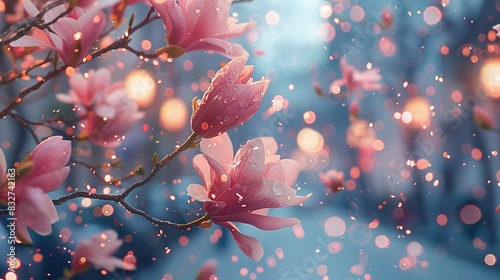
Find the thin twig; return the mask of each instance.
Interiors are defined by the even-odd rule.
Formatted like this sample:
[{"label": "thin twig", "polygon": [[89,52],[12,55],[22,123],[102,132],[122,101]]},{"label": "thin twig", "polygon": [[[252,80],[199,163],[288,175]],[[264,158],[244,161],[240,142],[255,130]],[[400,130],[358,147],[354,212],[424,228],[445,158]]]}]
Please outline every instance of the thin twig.
[{"label": "thin twig", "polygon": [[[156,218],[149,215],[143,211],[127,203],[125,200],[132,191],[144,185],[148,182],[164,167],[174,159],[177,155],[191,147],[198,141],[198,135],[193,132],[186,140],[186,141],[179,146],[171,153],[167,155],[155,164],[149,175],[144,179],[133,184],[120,194],[111,194],[93,193],[81,191],[68,194],[53,200],[52,201],[54,205],[60,205],[70,200],[77,198],[87,198],[106,201],[112,201],[123,206],[125,209],[134,214],[138,214],[156,225],[162,225],[184,230],[201,223],[210,219],[207,213],[200,218],[185,224],[180,224],[169,221]],[[7,209],[0,210],[0,216],[8,213]]]},{"label": "thin twig", "polygon": [[125,48],[131,40],[129,37],[130,35],[138,30],[142,27],[154,20],[160,18],[156,16],[151,16],[155,9],[151,8],[144,20],[135,26],[128,29],[125,35],[105,48],[96,51],[86,56],[86,58],[81,62],[75,65],[65,65],[59,68],[55,69],[50,72],[42,79],[32,86],[21,91],[13,101],[5,108],[0,112],[0,119],[4,117],[12,111],[16,106],[20,104],[25,97],[32,92],[38,89],[48,81],[57,76],[71,66],[77,67],[103,55],[103,54],[113,50],[121,49]]}]

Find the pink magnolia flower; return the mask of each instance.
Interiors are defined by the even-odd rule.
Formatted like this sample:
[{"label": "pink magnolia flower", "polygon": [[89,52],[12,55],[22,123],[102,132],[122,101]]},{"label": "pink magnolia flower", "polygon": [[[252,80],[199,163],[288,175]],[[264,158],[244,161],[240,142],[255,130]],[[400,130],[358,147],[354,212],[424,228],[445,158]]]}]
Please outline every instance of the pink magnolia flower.
[{"label": "pink magnolia flower", "polygon": [[320,178],[321,181],[326,185],[328,189],[335,193],[336,192],[343,189],[344,183],[344,173],[342,172],[338,172],[337,170],[331,169],[325,173],[319,172],[318,174]]},{"label": "pink magnolia flower", "polygon": [[195,184],[189,185],[187,190],[190,196],[204,203],[204,207],[212,222],[228,228],[237,244],[244,254],[256,261],[260,260],[263,255],[263,248],[255,238],[241,234],[234,222],[247,223],[264,230],[273,230],[298,224],[299,220],[295,218],[280,218],[267,216],[262,210],[269,208],[277,208],[291,206],[303,203],[309,196],[296,196],[296,191],[292,188],[300,170],[299,162],[288,159],[280,159],[280,156],[275,154],[277,150],[277,144],[273,138],[258,138],[249,141],[239,149],[233,158],[231,139],[226,133],[210,139],[203,139],[199,145],[203,154],[196,155],[192,162],[203,181],[203,185]]},{"label": "pink magnolia flower", "polygon": [[217,261],[215,260],[208,260],[203,264],[198,273],[195,280],[213,280],[218,279],[216,275]]},{"label": "pink magnolia flower", "polygon": [[[58,215],[53,203],[47,193],[56,189],[63,183],[69,173],[69,166],[66,166],[71,154],[71,142],[67,140],[62,140],[62,136],[55,136],[49,138],[42,142],[30,153],[26,157],[16,169],[16,182],[14,191],[16,196],[16,200],[15,217],[17,218],[16,225],[16,236],[21,242],[31,244],[32,240],[28,231],[28,227],[37,233],[44,236],[49,235],[52,231],[51,225],[58,220]],[[5,180],[1,187],[0,196],[0,201],[7,202],[8,186]],[[3,151],[0,154],[0,171],[5,174],[6,165]]]},{"label": "pink magnolia flower", "polygon": [[343,57],[340,61],[340,63],[342,74],[342,79],[335,80],[331,83],[330,87],[330,91],[335,94],[340,93],[341,87],[346,86],[349,92],[353,92],[361,88],[365,90],[376,90],[380,89],[380,83],[381,77],[377,69],[372,69],[362,72],[358,71],[351,65],[347,64],[347,63]]},{"label": "pink magnolia flower", "polygon": [[254,66],[246,65],[247,57],[238,57],[229,62],[216,73],[208,89],[204,94],[202,100],[193,100],[193,114],[191,118],[191,125],[194,132],[205,138],[210,138],[219,135],[240,124],[242,124],[252,117],[260,107],[261,101],[269,85],[269,80],[263,79],[254,83],[252,77]]},{"label": "pink magnolia flower", "polygon": [[119,145],[126,132],[132,128],[135,122],[144,116],[144,112],[139,112],[137,104],[127,95],[123,83],[119,82],[110,85],[111,81],[111,73],[105,68],[101,68],[96,71],[90,70],[86,79],[80,72],[69,79],[70,89],[68,94],[57,94],[56,98],[60,101],[65,103],[74,104],[77,112],[83,118],[80,122],[81,133],[80,137],[89,139],[94,144],[106,147],[114,147]]},{"label": "pink magnolia flower", "polygon": [[151,4],[157,10],[161,17],[167,30],[166,40],[169,46],[159,50],[161,52],[165,52],[171,57],[178,57],[186,52],[198,50],[204,50],[216,52],[231,58],[243,55],[248,56],[248,54],[241,45],[228,42],[227,39],[239,37],[249,31],[255,26],[255,22],[237,24],[237,19],[233,17],[228,17],[232,0],[150,0]]},{"label": "pink magnolia flower", "polygon": [[[86,12],[82,9],[75,8],[74,16],[79,18],[62,17],[50,26],[51,31],[44,29],[43,32],[39,32],[24,36],[10,44],[12,47],[30,47],[39,46],[46,47],[55,51],[67,65],[76,65],[82,61],[101,34],[106,24],[106,17],[103,11],[96,9],[92,9]],[[61,5],[54,8],[45,14],[43,18],[45,22],[50,22],[66,9]],[[30,0],[25,0],[24,5],[26,10],[30,16],[35,16],[40,12]]]},{"label": "pink magnolia flower", "polygon": [[106,230],[90,237],[92,238],[81,240],[76,249],[72,258],[72,273],[79,273],[84,271],[91,265],[98,269],[103,269],[112,273],[117,268],[129,270],[135,270],[135,265],[118,258],[111,256],[124,242],[118,238],[118,234],[113,230]]}]

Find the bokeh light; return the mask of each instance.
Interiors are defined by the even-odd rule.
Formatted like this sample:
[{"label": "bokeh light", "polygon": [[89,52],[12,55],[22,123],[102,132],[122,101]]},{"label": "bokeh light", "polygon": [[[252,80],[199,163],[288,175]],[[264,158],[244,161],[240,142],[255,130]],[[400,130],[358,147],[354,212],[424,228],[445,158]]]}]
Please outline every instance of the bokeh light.
[{"label": "bokeh light", "polygon": [[143,108],[149,106],[155,98],[157,88],[156,83],[154,79],[150,73],[146,70],[138,69],[130,72],[125,79],[125,89],[129,97],[133,99],[137,103],[139,107]]}]

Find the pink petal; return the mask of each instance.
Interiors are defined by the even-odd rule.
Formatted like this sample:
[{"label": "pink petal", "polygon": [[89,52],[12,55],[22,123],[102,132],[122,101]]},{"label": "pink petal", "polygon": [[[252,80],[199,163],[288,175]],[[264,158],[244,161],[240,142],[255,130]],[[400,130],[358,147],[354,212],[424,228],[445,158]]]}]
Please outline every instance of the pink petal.
[{"label": "pink petal", "polygon": [[56,18],[66,11],[65,5],[61,4],[47,11],[43,17],[43,19],[46,23],[51,22]]},{"label": "pink petal", "polygon": [[27,13],[32,17],[38,15],[39,11],[37,7],[30,1],[32,0],[24,0],[24,7]]},{"label": "pink petal", "polygon": [[227,133],[224,133],[219,136],[214,137],[209,139],[203,139],[200,143],[200,149],[202,153],[213,158],[228,170],[233,161],[233,146],[230,138]]},{"label": "pink petal", "polygon": [[227,29],[223,32],[219,33],[217,37],[222,38],[234,38],[239,37],[247,33],[251,30],[256,26],[256,22],[254,21],[253,21],[246,23],[237,24],[238,20],[237,19],[233,17],[229,17],[227,21]]},{"label": "pink petal", "polygon": [[193,161],[193,165],[204,181],[204,185],[207,190],[209,198],[213,199],[217,198],[227,191],[231,184],[231,180],[224,167],[223,167],[216,161],[212,158],[204,155],[197,155]]},{"label": "pink petal", "polygon": [[36,146],[32,153],[32,160],[39,164],[47,165],[53,162],[55,166],[62,166],[66,165],[71,155],[71,141],[67,140],[63,140],[63,136],[53,136],[46,139]]},{"label": "pink petal", "polygon": [[106,68],[99,68],[98,70],[94,72],[94,74],[91,79],[91,82],[89,86],[89,91],[92,92],[97,92],[103,90],[108,86],[110,86],[111,80],[111,72]]},{"label": "pink petal", "polygon": [[184,37],[187,36],[188,31],[185,16],[182,11],[180,6],[176,2],[175,0],[168,0],[164,1],[156,0],[150,0],[151,4],[159,14],[164,23],[167,30],[167,34],[169,38],[169,44],[173,44],[176,45],[180,44]]},{"label": "pink petal", "polygon": [[[51,28],[54,32],[56,34],[69,46],[71,46],[75,41],[74,37],[75,33],[80,32],[80,27],[77,22],[77,21],[71,18],[62,18],[58,20],[58,21],[51,25]],[[71,56],[71,53],[66,55]]]},{"label": "pink petal", "polygon": [[268,178],[287,184],[289,187],[294,185],[300,171],[300,165],[296,160],[285,159],[275,163],[267,163],[265,166],[265,173],[264,178]]},{"label": "pink petal", "polygon": [[223,196],[219,197],[218,201],[224,201],[226,204],[225,208],[220,211],[220,213],[229,213],[246,212],[264,208],[277,208],[295,205],[302,203],[310,197],[308,196],[304,197],[300,196],[296,196],[296,191],[289,186],[281,182],[270,179],[262,178],[255,178],[246,180],[237,184],[227,191]]},{"label": "pink petal", "polygon": [[27,226],[39,234],[44,236],[49,235],[52,231],[51,225],[58,220],[57,213],[53,204],[48,196],[40,188],[27,188],[22,197],[22,201],[18,203],[20,216],[25,222]]},{"label": "pink petal", "polygon": [[111,119],[115,118],[116,113],[115,108],[115,107],[105,104],[101,104],[101,105],[96,106],[92,109],[94,109],[94,113],[96,113],[99,117]]},{"label": "pink petal", "polygon": [[220,216],[216,216],[212,217],[212,221],[216,223],[225,222],[237,222],[249,224],[263,230],[274,230],[286,227],[295,225],[300,224],[299,220],[295,218],[283,218],[273,217],[251,213],[233,213],[226,215]]},{"label": "pink petal", "polygon": [[49,40],[44,33],[45,32],[41,32],[37,34],[44,34],[39,37],[29,36],[31,35],[26,35],[11,43],[9,44],[13,47],[33,47],[37,46],[41,47],[45,47],[56,50],[55,49],[55,47],[51,44]]},{"label": "pink petal", "polygon": [[278,149],[278,146],[276,140],[272,137],[261,137],[261,139],[264,145],[265,155],[266,157],[275,155]]},{"label": "pink petal", "polygon": [[[43,173],[39,173],[35,176],[31,175],[31,173],[27,175],[27,178],[23,178],[22,183],[28,185],[35,186],[41,189],[45,192],[50,192],[55,190],[59,188],[66,179],[69,174],[70,170],[70,166],[66,166],[59,169],[49,172]],[[36,170],[38,168],[35,166]]]},{"label": "pink petal", "polygon": [[235,225],[229,222],[219,223],[228,228],[233,236],[234,239],[241,251],[256,262],[260,260],[264,253],[263,247],[258,240],[254,238],[240,233],[240,232]]},{"label": "pink petal", "polygon": [[211,173],[212,171],[210,165],[209,165],[207,160],[204,155],[200,154],[197,154],[193,159],[193,165],[195,169],[198,173],[201,178],[202,178],[203,184],[207,189],[212,184]]},{"label": "pink petal", "polygon": [[16,230],[15,228],[16,234],[16,238],[20,240],[23,244],[33,244],[33,242],[30,236],[27,226],[25,222],[22,218],[18,217],[17,216],[18,220],[16,222]]},{"label": "pink petal", "polygon": [[264,164],[265,154],[264,145],[262,139],[258,138],[250,140],[237,151],[235,158],[236,166],[230,170],[231,179],[237,182],[241,182],[247,179],[262,178],[264,174]]},{"label": "pink petal", "polygon": [[202,185],[196,184],[190,184],[187,189],[188,194],[192,197],[201,202],[212,201],[208,196],[208,193],[206,189]]},{"label": "pink petal", "polygon": [[93,9],[88,12],[82,15],[77,21],[81,27],[82,31],[82,35],[81,39],[82,44],[81,57],[84,57],[89,51],[92,46],[96,41],[102,33],[106,25],[106,17],[105,13],[101,10],[97,9]]}]

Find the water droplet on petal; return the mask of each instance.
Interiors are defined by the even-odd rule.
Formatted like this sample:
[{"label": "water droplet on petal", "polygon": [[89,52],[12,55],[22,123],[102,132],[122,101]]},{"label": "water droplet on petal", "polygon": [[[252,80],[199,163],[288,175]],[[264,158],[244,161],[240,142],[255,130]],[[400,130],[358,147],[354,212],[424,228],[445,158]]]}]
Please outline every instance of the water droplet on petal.
[{"label": "water droplet on petal", "polygon": [[273,184],[272,189],[273,193],[276,195],[283,195],[286,191],[285,187],[283,185],[279,184]]}]

